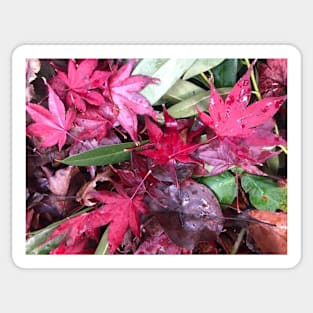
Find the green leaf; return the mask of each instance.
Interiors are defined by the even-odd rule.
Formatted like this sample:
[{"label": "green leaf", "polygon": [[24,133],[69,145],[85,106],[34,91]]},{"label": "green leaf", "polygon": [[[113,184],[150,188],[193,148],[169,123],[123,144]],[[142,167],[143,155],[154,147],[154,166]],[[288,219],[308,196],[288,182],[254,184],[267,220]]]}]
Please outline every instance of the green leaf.
[{"label": "green leaf", "polygon": [[[31,236],[31,237],[27,239],[26,244],[26,254],[39,254],[35,251],[40,251],[40,245],[45,241],[55,228],[61,224],[63,222],[69,218],[65,219],[61,220],[54,223],[44,228],[34,232],[30,233],[27,234]],[[74,217],[89,211],[93,209],[92,207],[88,207],[74,214],[69,217],[70,218]]]},{"label": "green leaf", "polygon": [[95,254],[100,255],[108,254],[108,250],[109,246],[108,241],[108,227],[103,234],[95,252]]},{"label": "green leaf", "polygon": [[212,70],[212,71],[214,78],[214,85],[216,88],[227,87],[233,87],[235,84],[237,79],[238,65],[238,60],[236,59],[227,59],[219,65]]},{"label": "green leaf", "polygon": [[143,59],[139,62],[138,63],[132,73],[132,75],[142,75],[153,76],[158,69],[170,59],[161,58],[163,59],[150,59],[146,58],[148,59]]},{"label": "green leaf", "polygon": [[66,235],[62,234],[64,235],[57,236],[57,237],[50,240],[32,250],[29,254],[36,254],[34,255],[43,254],[49,254],[51,250],[55,249],[60,243],[64,237]]},{"label": "green leaf", "polygon": [[26,242],[26,254],[33,254],[32,251],[38,247],[41,243],[45,241],[52,232],[59,224],[55,225],[51,225],[42,230],[35,235],[29,238]]},{"label": "green leaf", "polygon": [[236,196],[236,189],[237,191],[235,177],[229,172],[225,172],[221,174],[214,176],[202,177],[198,180],[202,183],[209,187],[215,194],[220,202],[224,204],[231,204],[234,200]]},{"label": "green leaf", "polygon": [[245,173],[241,177],[241,184],[245,192],[249,194],[250,201],[254,207],[261,210],[274,211],[280,208],[282,204],[283,200],[283,195],[282,188],[278,186],[276,182],[271,179],[266,177],[253,175]]},{"label": "green leaf", "polygon": [[[101,147],[85,152],[74,155],[60,161],[65,164],[71,165],[82,166],[96,166],[103,165],[112,164],[129,160],[130,156],[130,152],[124,150],[135,147],[134,142],[127,142],[125,143],[108,145]],[[148,142],[146,141],[141,144]]]},{"label": "green leaf", "polygon": [[165,103],[167,103],[174,104],[187,99],[198,94],[205,91],[206,90],[202,88],[188,81],[187,81],[180,79],[175,84],[159,101],[160,104]]},{"label": "green leaf", "polygon": [[[210,91],[204,91],[206,92],[201,92],[196,95],[191,97],[176,104],[172,106],[168,109],[169,114],[170,114],[175,118],[183,118],[193,116],[196,114],[195,105],[199,105],[197,106],[203,111],[208,111],[208,103],[210,95]],[[229,93],[230,89],[231,88],[219,88],[218,91],[221,96],[225,96]]]},{"label": "green leaf", "polygon": [[[148,85],[142,90],[141,94],[147,98],[152,105],[157,103],[158,100],[176,83],[190,66],[194,63],[196,59],[168,59],[165,63],[160,66],[154,73],[149,73],[149,75],[155,78],[160,78],[160,83],[156,85]],[[140,71],[136,68],[134,72],[136,74],[144,74],[148,71]],[[153,60],[159,60],[158,58]]]},{"label": "green leaf", "polygon": [[277,156],[274,156],[266,161],[266,164],[269,169],[273,175],[277,175],[279,168],[279,155],[275,155]]},{"label": "green leaf", "polygon": [[195,76],[199,74],[207,71],[213,68],[221,63],[225,59],[197,59],[195,63],[187,70],[183,77],[183,79],[188,79]]}]

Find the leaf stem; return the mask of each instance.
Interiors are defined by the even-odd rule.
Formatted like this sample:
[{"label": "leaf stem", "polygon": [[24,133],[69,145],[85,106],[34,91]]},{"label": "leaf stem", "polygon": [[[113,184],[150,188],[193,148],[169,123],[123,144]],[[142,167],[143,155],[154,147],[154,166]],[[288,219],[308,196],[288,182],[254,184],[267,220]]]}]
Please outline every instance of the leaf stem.
[{"label": "leaf stem", "polygon": [[195,149],[196,146],[197,148],[202,145],[207,144],[217,138],[217,136],[215,136],[203,142],[193,145],[181,150],[174,153],[168,156],[168,159],[171,159],[177,155],[192,149]]},{"label": "leaf stem", "polygon": [[246,228],[242,228],[236,240],[236,242],[235,242],[231,251],[231,254],[237,254],[239,248],[245,234],[246,230]]},{"label": "leaf stem", "polygon": [[[260,99],[262,98],[256,81],[255,75],[253,69],[251,72],[251,78],[253,86],[256,96],[258,100],[262,100]],[[250,63],[248,58],[245,58],[245,62],[247,67],[249,68],[250,67]]]},{"label": "leaf stem", "polygon": [[136,195],[143,184],[144,182],[150,174],[151,174],[152,170],[149,170],[144,177],[137,187],[130,199],[133,200]]}]

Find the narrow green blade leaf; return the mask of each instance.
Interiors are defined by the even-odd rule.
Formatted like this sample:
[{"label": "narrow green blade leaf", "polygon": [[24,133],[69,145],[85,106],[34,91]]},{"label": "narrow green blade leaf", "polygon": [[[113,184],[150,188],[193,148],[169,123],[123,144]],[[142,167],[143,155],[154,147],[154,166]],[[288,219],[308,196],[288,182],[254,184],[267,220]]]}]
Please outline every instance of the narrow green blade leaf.
[{"label": "narrow green blade leaf", "polygon": [[215,194],[221,203],[226,204],[231,204],[234,200],[236,196],[236,185],[235,176],[233,175],[229,172],[225,172],[221,174],[214,176],[202,177],[198,179],[199,181],[209,187]]},{"label": "narrow green blade leaf", "polygon": [[190,82],[181,79],[176,82],[174,86],[170,88],[170,90],[159,100],[160,104],[165,103],[175,104],[181,101],[185,100],[202,92],[206,92],[204,91],[206,90]]},{"label": "narrow green blade leaf", "polygon": [[[149,85],[142,90],[142,95],[146,97],[152,105],[157,103],[158,100],[178,81],[189,67],[194,63],[196,59],[169,59],[153,73],[150,73],[150,76],[161,79],[159,85]],[[142,74],[146,72],[141,73],[137,70],[136,69],[135,74]]]},{"label": "narrow green blade leaf", "polygon": [[[48,237],[56,227],[66,220],[67,219],[63,219],[63,220],[58,221],[44,228],[34,232],[28,234],[32,235],[31,236],[26,242],[26,254],[37,254],[34,252],[39,251],[40,244],[42,244]],[[70,216],[70,218],[74,217],[89,211],[94,208],[88,207]]]},{"label": "narrow green blade leaf", "polygon": [[233,87],[235,84],[237,79],[238,65],[238,59],[226,59],[226,60],[221,63],[221,64],[217,66],[212,70],[214,77],[214,84],[216,88],[227,87]]},{"label": "narrow green blade leaf", "polygon": [[32,251],[37,248],[40,244],[46,240],[50,234],[58,225],[53,226],[51,225],[50,225],[35,235],[29,238],[26,242],[26,254],[33,254]]},{"label": "narrow green blade leaf", "polygon": [[108,227],[103,234],[97,248],[95,252],[96,255],[101,255],[108,254],[108,250],[109,246],[108,241]]},{"label": "narrow green blade leaf", "polygon": [[[196,114],[195,105],[199,105],[197,106],[203,111],[208,111],[208,103],[210,95],[210,91],[206,91],[204,92],[200,92],[196,95],[191,97],[176,104],[172,106],[168,109],[169,114],[176,118],[183,118],[192,116]],[[219,87],[218,92],[221,96],[225,96],[229,93],[230,89],[231,88],[220,88]]]},{"label": "narrow green blade leaf", "polygon": [[224,59],[197,59],[197,60],[186,72],[183,77],[183,79],[188,79],[195,76],[199,74],[207,71],[213,68],[221,63]]},{"label": "narrow green blade leaf", "polygon": [[40,245],[31,251],[29,254],[33,254],[37,255],[42,254],[49,254],[51,250],[55,249],[60,243],[64,237],[64,235],[60,235],[60,236],[48,241],[45,243],[41,245]]},{"label": "narrow green blade leaf", "polygon": [[278,209],[282,206],[283,202],[283,192],[282,188],[278,186],[276,182],[271,179],[266,177],[253,175],[245,173],[241,177],[241,184],[245,192],[249,194],[250,201],[254,207],[261,210],[274,211]]},{"label": "narrow green blade leaf", "polygon": [[146,58],[148,59],[142,59],[136,66],[132,73],[132,75],[136,75],[140,74],[141,75],[153,76],[154,78],[154,75],[159,68],[170,59],[168,59],[162,58],[164,59],[150,59]]},{"label": "narrow green blade leaf", "polygon": [[61,161],[62,163],[70,165],[83,166],[96,166],[103,165],[112,164],[129,160],[130,156],[130,152],[124,150],[130,148],[135,147],[134,142],[127,142],[125,143],[109,145],[101,147],[85,152],[74,155],[67,158]]}]

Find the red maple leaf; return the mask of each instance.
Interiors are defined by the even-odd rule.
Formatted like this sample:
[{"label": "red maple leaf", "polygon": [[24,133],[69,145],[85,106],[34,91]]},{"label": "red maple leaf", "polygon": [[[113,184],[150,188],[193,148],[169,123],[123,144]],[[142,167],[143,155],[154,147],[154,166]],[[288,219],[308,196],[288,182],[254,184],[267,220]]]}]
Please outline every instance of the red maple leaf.
[{"label": "red maple leaf", "polygon": [[105,103],[104,99],[100,92],[95,89],[101,88],[110,74],[110,72],[95,70],[99,61],[95,59],[88,59],[82,60],[78,65],[74,60],[70,59],[68,63],[68,69],[67,76],[63,71],[58,71],[57,77],[63,81],[68,88],[66,95],[66,103],[70,106],[75,106],[79,111],[86,112],[86,102],[93,105],[104,105]]},{"label": "red maple leaf", "polygon": [[209,127],[221,138],[225,137],[256,138],[258,134],[256,128],[269,120],[279,109],[286,99],[286,96],[266,98],[249,105],[251,94],[250,74],[253,68],[252,64],[244,76],[237,82],[227,97],[225,101],[222,98],[217,92],[211,80],[210,82],[211,95],[209,103],[209,108],[210,116],[202,112],[198,108],[199,117],[202,122]]},{"label": "red maple leaf", "polygon": [[154,78],[142,75],[137,75],[131,76],[131,73],[135,64],[135,60],[131,60],[120,68],[112,73],[107,81],[103,95],[116,106],[118,110],[117,119],[121,125],[129,134],[134,141],[137,141],[137,118],[136,114],[147,115],[155,118],[157,113],[153,109],[150,103],[144,96],[139,93],[143,88],[149,84],[157,83],[159,81]]},{"label": "red maple leaf", "polygon": [[267,59],[266,63],[262,63],[258,66],[259,82],[259,86],[260,92],[264,98],[275,96],[280,96],[284,94],[286,90],[287,84],[287,59]]},{"label": "red maple leaf", "polygon": [[75,111],[70,109],[65,114],[65,109],[63,103],[55,93],[52,88],[48,85],[49,96],[48,97],[48,104],[49,110],[38,104],[28,103],[26,107],[27,111],[35,122],[29,125],[26,130],[28,135],[32,136],[41,137],[41,142],[40,146],[44,148],[54,146],[52,145],[58,144],[59,150],[61,150],[66,141],[66,138],[69,130],[72,128],[76,115]]},{"label": "red maple leaf", "polygon": [[86,112],[82,112],[78,114],[75,120],[76,127],[72,130],[75,131],[77,139],[83,140],[96,138],[99,143],[105,137],[106,137],[112,125],[114,117],[109,106],[100,106],[102,107],[89,106]]},{"label": "red maple leaf", "polygon": [[163,112],[165,123],[164,132],[153,122],[149,118],[145,116],[145,122],[148,133],[150,139],[150,143],[141,147],[144,150],[137,152],[140,154],[149,157],[152,161],[151,166],[153,170],[153,175],[158,179],[165,176],[171,181],[173,181],[177,186],[179,180],[183,180],[187,177],[183,175],[182,179],[179,179],[178,170],[178,165],[184,163],[202,164],[200,161],[190,156],[199,146],[199,143],[188,143],[188,138],[193,139],[194,138],[183,131],[179,132],[178,123],[174,118],[170,116],[164,105]]},{"label": "red maple leaf", "polygon": [[[110,250],[110,253],[114,253],[123,240],[125,234],[129,227],[136,237],[140,238],[140,228],[139,213],[146,213],[148,210],[143,201],[143,194],[138,192],[144,181],[143,179],[131,197],[127,194],[122,186],[118,184],[115,184],[115,188],[117,192],[105,191],[97,191],[90,194],[94,199],[104,203],[101,207],[91,212],[82,214],[64,222],[54,230],[47,240],[50,240],[61,235],[65,235],[65,244],[67,247],[74,247],[76,244],[81,245],[82,237],[87,236],[94,235],[94,230],[102,226],[109,224],[108,238]],[[76,251],[77,249],[72,248],[72,251]]]},{"label": "red maple leaf", "polygon": [[256,146],[249,145],[245,139],[226,137],[222,139],[215,139],[208,144],[201,147],[197,150],[196,154],[198,158],[213,167],[209,173],[210,176],[217,175],[233,167],[240,167],[250,174],[261,175],[266,175],[256,166],[262,166],[265,161],[274,156],[280,153],[280,151],[272,151]]},{"label": "red maple leaf", "polygon": [[173,117],[169,115],[165,107],[163,107],[163,112],[165,123],[164,132],[153,122],[147,117],[145,117],[145,122],[149,137],[151,143],[141,148],[149,147],[148,149],[138,152],[152,159],[153,166],[160,165],[165,165],[172,161],[178,161],[182,163],[195,163],[199,164],[199,162],[195,159],[190,156],[199,146],[199,144],[191,143],[193,144],[187,143],[187,137],[181,134],[178,129],[178,123]]}]

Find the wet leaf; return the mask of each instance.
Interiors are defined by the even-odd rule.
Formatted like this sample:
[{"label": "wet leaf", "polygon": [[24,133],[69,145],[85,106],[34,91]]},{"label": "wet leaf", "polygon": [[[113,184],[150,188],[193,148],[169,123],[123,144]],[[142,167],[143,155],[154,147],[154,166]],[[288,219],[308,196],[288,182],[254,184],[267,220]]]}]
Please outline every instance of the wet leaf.
[{"label": "wet leaf", "polygon": [[113,164],[129,160],[130,156],[130,152],[124,150],[130,148],[135,147],[135,144],[132,142],[127,142],[125,143],[104,146],[85,152],[74,155],[60,161],[65,164],[71,165],[82,166],[93,166],[91,165],[97,166],[102,165]]},{"label": "wet leaf", "polygon": [[245,192],[249,193],[249,199],[253,206],[258,209],[263,210],[270,211],[274,211],[280,209],[283,198],[282,188],[278,186],[276,182],[269,178],[261,176],[251,175],[246,173],[241,176],[241,184]]},{"label": "wet leaf", "polygon": [[[173,117],[177,118],[181,118],[190,117],[196,115],[197,111],[196,112],[195,105],[196,105],[203,111],[207,110],[208,108],[208,103],[211,93],[210,91],[206,91],[202,92],[202,91],[197,94],[187,99],[177,103],[169,108],[168,111]],[[222,96],[226,96],[229,92],[232,89],[228,88],[220,88],[219,90],[218,88],[218,93]]]},{"label": "wet leaf", "polygon": [[48,254],[58,246],[62,240],[64,236],[62,235],[46,242],[32,250],[29,254],[37,255],[42,254]]},{"label": "wet leaf", "polygon": [[151,192],[157,199],[147,199],[148,205],[171,240],[178,246],[191,250],[195,248],[200,241],[212,241],[219,235],[223,227],[223,216],[218,201],[212,191],[204,185],[190,179],[182,183],[178,189],[174,184],[167,187],[161,185]]},{"label": "wet leaf", "polygon": [[[195,59],[170,59],[165,62],[162,66],[158,68],[156,72],[149,74],[154,78],[160,79],[160,83],[157,85],[144,87],[146,88],[140,93],[147,98],[152,105],[155,104],[181,77],[188,68],[194,63]],[[142,74],[137,72],[136,70],[135,74]]]},{"label": "wet leaf", "polygon": [[160,104],[165,103],[175,104],[176,103],[185,100],[202,92],[202,94],[206,90],[188,81],[186,81],[181,79],[176,82],[174,86],[170,88],[166,94],[159,100]]},{"label": "wet leaf", "polygon": [[287,214],[284,212],[271,212],[256,210],[254,210],[248,213],[252,217],[267,223],[274,224],[275,226],[268,225],[259,223],[250,223],[248,230],[248,236],[253,239],[253,245],[263,253],[266,254],[287,254]]},{"label": "wet leaf", "polygon": [[199,74],[207,71],[215,67],[221,63],[225,59],[197,59],[196,61],[186,72],[183,77],[183,79],[188,79]]},{"label": "wet leaf", "polygon": [[55,174],[48,179],[49,183],[49,188],[51,192],[57,195],[64,196],[67,194],[69,188],[70,182],[72,177],[79,172],[78,168],[76,167],[69,166],[65,168],[57,170]]},{"label": "wet leaf", "polygon": [[160,69],[160,67],[170,60],[165,58],[160,59],[156,59],[146,58],[139,61],[132,73],[132,75],[136,75],[140,74],[142,75],[153,76],[155,72]]},{"label": "wet leaf", "polygon": [[238,66],[238,59],[226,59],[226,60],[214,68],[212,71],[214,78],[214,83],[215,87],[219,88],[224,87],[232,87],[235,85],[237,78]]},{"label": "wet leaf", "polygon": [[107,228],[103,234],[101,238],[99,243],[95,252],[96,255],[101,255],[108,254],[109,250],[108,233],[108,229],[110,228]]},{"label": "wet leaf", "polygon": [[[69,218],[67,218],[51,224],[43,229],[39,230],[35,232],[27,234],[30,236],[26,241],[26,254],[31,254],[33,250],[34,250],[40,246],[49,236],[53,231],[56,228],[63,222],[68,219]],[[83,210],[69,217],[74,217],[89,211],[93,208],[87,208]]]},{"label": "wet leaf", "polygon": [[203,177],[197,180],[202,183],[209,187],[215,194],[220,202],[220,203],[227,204],[231,204],[234,200],[236,196],[236,185],[235,176],[233,175],[229,172],[225,172],[221,174],[214,176]]}]

